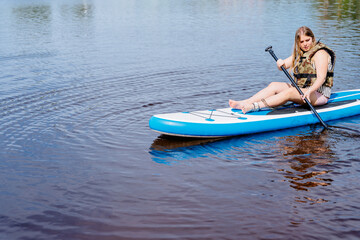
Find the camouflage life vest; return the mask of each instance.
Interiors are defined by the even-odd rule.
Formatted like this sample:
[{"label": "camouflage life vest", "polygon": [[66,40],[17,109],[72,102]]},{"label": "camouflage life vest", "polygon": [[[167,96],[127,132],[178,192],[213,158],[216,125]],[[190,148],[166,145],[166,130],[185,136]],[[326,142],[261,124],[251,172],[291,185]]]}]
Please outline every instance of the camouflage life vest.
[{"label": "camouflage life vest", "polygon": [[323,86],[329,87],[333,87],[333,80],[335,61],[335,53],[323,43],[317,42],[317,44],[308,51],[303,54],[304,55],[300,57],[300,61],[296,65],[294,69],[294,75],[297,85],[302,88],[306,88],[314,84],[316,77],[316,70],[311,60],[317,51],[322,50],[326,50],[329,55],[330,55],[331,59],[331,64],[330,69],[328,68],[326,79]]}]

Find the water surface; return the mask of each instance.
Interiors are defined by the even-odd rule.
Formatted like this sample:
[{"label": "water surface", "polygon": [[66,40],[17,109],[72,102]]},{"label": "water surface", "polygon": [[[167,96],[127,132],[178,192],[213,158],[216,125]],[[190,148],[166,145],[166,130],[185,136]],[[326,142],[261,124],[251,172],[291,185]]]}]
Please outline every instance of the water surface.
[{"label": "water surface", "polygon": [[[0,238],[9,239],[338,239],[355,239],[360,237],[359,135],[348,131],[322,131],[321,126],[308,126],[289,130],[216,140],[191,140],[166,138],[148,129],[148,121],[152,114],[226,107],[228,98],[242,99],[249,96],[272,81],[287,81],[285,75],[277,70],[273,58],[263,50],[271,44],[278,57],[285,58],[290,54],[295,30],[302,25],[310,26],[317,37],[337,52],[335,91],[357,88],[360,71],[360,7],[358,1],[314,0],[279,1],[275,0],[162,1],[154,0],[115,1],[82,0],[68,1],[22,0],[16,1],[2,0],[0,10],[0,144]],[[359,130],[360,118],[358,116],[328,123]]]}]

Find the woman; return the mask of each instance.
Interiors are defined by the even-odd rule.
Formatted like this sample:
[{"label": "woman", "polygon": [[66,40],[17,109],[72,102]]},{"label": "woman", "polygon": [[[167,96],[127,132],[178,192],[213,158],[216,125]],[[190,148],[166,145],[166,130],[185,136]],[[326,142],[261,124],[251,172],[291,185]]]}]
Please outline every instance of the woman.
[{"label": "woman", "polygon": [[313,33],[308,27],[304,26],[296,30],[294,47],[292,55],[284,60],[280,59],[277,62],[278,69],[281,70],[282,65],[286,70],[290,68],[294,73],[295,81],[305,95],[301,96],[295,88],[290,84],[283,82],[273,82],[267,87],[248,99],[241,101],[228,100],[231,108],[241,109],[244,114],[251,111],[257,111],[265,107],[271,108],[282,105],[289,101],[299,104],[305,104],[304,98],[307,98],[313,106],[317,106],[326,104],[331,94],[331,88],[333,85],[333,73],[335,62],[335,53],[325,45],[316,41]]}]

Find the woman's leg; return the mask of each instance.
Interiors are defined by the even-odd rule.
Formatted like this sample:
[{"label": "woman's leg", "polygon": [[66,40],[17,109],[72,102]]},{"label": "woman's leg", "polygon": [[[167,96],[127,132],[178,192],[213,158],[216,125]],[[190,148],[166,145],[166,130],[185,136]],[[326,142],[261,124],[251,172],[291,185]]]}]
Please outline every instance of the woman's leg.
[{"label": "woman's leg", "polygon": [[268,85],[268,86],[257,93],[251,97],[247,99],[240,101],[229,100],[229,103],[230,107],[238,109],[243,109],[244,106],[252,103],[261,101],[261,99],[265,99],[269,97],[277,94],[287,89],[291,88],[291,85],[287,83],[281,82],[273,82]]},{"label": "woman's leg", "polygon": [[[258,102],[260,109],[266,107],[270,106],[271,107],[276,107],[284,104],[289,101],[291,101],[298,104],[305,104],[305,102],[295,87],[290,87],[277,94],[270,96],[267,98],[260,99]],[[328,98],[324,96],[320,93],[316,91],[310,95],[310,103],[314,106],[318,106],[326,104],[328,102]],[[254,107],[252,103],[245,103],[242,108],[243,113],[245,113],[253,109]],[[300,89],[303,93],[307,91],[307,89]]]},{"label": "woman's leg", "polygon": [[[291,101],[300,104],[304,104],[304,102],[301,97],[296,88],[290,86],[282,91],[274,95],[272,95],[266,98],[264,98],[259,99],[258,103],[260,108],[269,107],[267,106],[274,107],[276,107],[284,104],[289,101]],[[253,109],[254,107],[252,103],[248,102],[243,105],[242,109],[243,113],[245,113]],[[268,106],[264,104],[266,103]]]},{"label": "woman's leg", "polygon": [[330,99],[326,97],[320,93],[316,91],[314,93],[315,96],[314,97],[315,100],[311,101],[314,103],[311,103],[315,106],[325,105],[328,101]]}]

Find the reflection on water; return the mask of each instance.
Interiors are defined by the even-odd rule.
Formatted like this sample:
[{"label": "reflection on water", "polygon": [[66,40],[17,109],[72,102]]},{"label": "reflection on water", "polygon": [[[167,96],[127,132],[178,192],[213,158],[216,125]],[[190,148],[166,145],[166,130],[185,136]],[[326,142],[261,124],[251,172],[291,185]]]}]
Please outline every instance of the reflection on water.
[{"label": "reflection on water", "polygon": [[64,4],[60,6],[61,11],[60,11],[62,16],[65,17],[72,17],[79,20],[90,19],[95,17],[94,14],[94,8],[93,4],[89,4],[89,3],[84,2],[80,4],[79,3],[73,4]]},{"label": "reflection on water", "polygon": [[[286,181],[290,183],[290,187],[298,191],[311,191],[311,189],[319,186],[324,187],[331,185],[333,180],[329,175],[330,172],[329,167],[336,159],[335,154],[332,150],[333,147],[328,140],[328,130],[321,131],[323,132],[304,135],[294,136],[289,136],[278,138],[277,147],[282,150],[282,155],[289,165],[290,169],[280,168],[278,171],[283,173]],[[312,204],[329,202],[322,197],[318,197],[302,195],[295,197],[295,201],[301,203],[308,203]]]},{"label": "reflection on water", "polygon": [[16,18],[16,19],[21,20],[19,19],[23,20],[43,23],[50,22],[52,17],[51,8],[49,5],[38,5],[36,6],[30,5],[28,6],[22,6],[14,8],[13,9],[13,13]]},{"label": "reflection on water", "polygon": [[[229,156],[234,154],[233,160],[237,160],[243,158],[235,155],[249,154],[247,150],[253,147],[253,144],[262,145],[261,149],[265,148],[267,152],[272,152],[281,153],[282,158],[281,163],[289,166],[285,168],[279,168],[278,171],[284,175],[286,181],[290,183],[290,187],[298,191],[309,191],[313,188],[319,186],[325,187],[331,185],[333,179],[327,174],[332,172],[328,168],[336,159],[336,155],[332,150],[334,146],[329,141],[329,130],[320,131],[315,128],[310,128],[309,132],[302,134],[298,134],[279,136],[274,137],[268,134],[257,134],[248,136],[220,139],[191,139],[161,136],[154,140],[150,148],[150,152],[155,162],[163,164],[172,164],[199,157],[213,158],[219,154],[223,156]],[[306,196],[302,197],[297,196],[295,201],[302,202],[318,203],[327,202],[327,200],[321,198],[315,199]],[[259,148],[258,155],[249,160],[253,163],[257,163],[257,157],[263,155],[262,151]],[[287,134],[291,130],[286,130],[283,134]],[[216,149],[222,149],[218,151],[213,151]],[[268,161],[263,163],[270,163]]]},{"label": "reflection on water", "polygon": [[[47,5],[33,5],[24,6],[20,6],[12,8],[12,17],[16,20],[12,23],[12,27],[17,30],[15,31],[17,35],[12,37],[14,42],[17,39],[27,39],[27,41],[34,39],[38,41],[45,36],[50,36],[51,32],[51,24],[53,16],[51,6]],[[20,45],[30,45],[29,43],[25,42]],[[24,46],[18,46],[21,48]]]},{"label": "reflection on water", "polygon": [[310,188],[318,186],[326,186],[331,184],[332,180],[327,178],[320,178],[320,176],[329,172],[329,171],[321,169],[335,160],[334,154],[331,149],[333,148],[327,141],[327,130],[320,133],[302,136],[290,136],[279,138],[277,144],[279,148],[283,150],[283,154],[284,159],[288,160],[290,167],[292,171],[287,170],[285,176],[291,184],[290,186],[298,190],[308,191]]},{"label": "reflection on water", "polygon": [[150,148],[150,153],[154,162],[170,165],[175,163],[181,160],[185,160],[190,158],[205,157],[209,153],[206,149],[206,145],[210,143],[215,143],[222,140],[224,138],[212,138],[208,139],[196,138],[192,138],[172,137],[162,135],[155,139]]},{"label": "reflection on water", "polygon": [[171,149],[175,149],[183,147],[188,147],[203,144],[214,142],[225,138],[189,138],[175,137],[163,135],[160,135],[159,137],[155,139],[150,149],[155,150],[162,151],[166,151]]},{"label": "reflection on water", "polygon": [[355,19],[360,19],[360,2],[356,0],[345,1],[341,0],[320,0],[322,1],[315,2],[315,4],[319,10],[321,14],[323,19],[335,19],[339,20],[348,19],[357,20]]},{"label": "reflection on water", "polygon": [[[23,6],[21,5],[17,7],[12,8],[12,12],[14,17],[18,20],[31,22],[42,23],[42,24],[52,22],[55,13],[55,16],[58,12],[56,5],[46,4],[41,5],[31,5]],[[79,19],[84,18],[90,18],[94,17],[94,12],[93,5],[85,2],[81,3],[81,4],[77,3],[69,5],[67,4],[63,4],[60,6],[61,14],[68,15],[67,12],[71,12],[70,16],[73,16]]]}]

